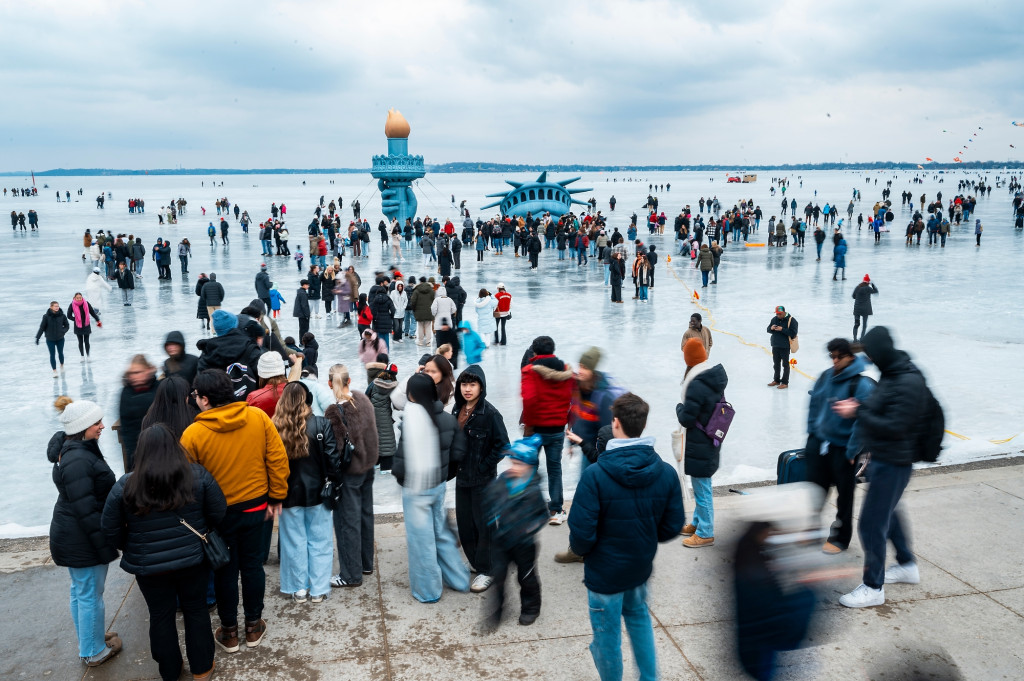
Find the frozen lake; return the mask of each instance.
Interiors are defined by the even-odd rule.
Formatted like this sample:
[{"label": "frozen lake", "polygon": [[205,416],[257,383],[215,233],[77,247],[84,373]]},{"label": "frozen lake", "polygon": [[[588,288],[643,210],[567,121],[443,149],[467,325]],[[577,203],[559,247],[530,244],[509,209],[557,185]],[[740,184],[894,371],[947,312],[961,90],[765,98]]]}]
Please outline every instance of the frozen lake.
[{"label": "frozen lake", "polygon": [[[169,330],[182,330],[192,351],[200,333],[193,290],[198,272],[216,272],[227,292],[225,308],[236,312],[256,296],[252,282],[262,260],[256,234],[244,235],[232,217],[229,247],[207,245],[206,224],[216,217],[213,201],[225,196],[259,221],[269,216],[270,202],[286,203],[293,247],[303,233],[320,196],[345,199],[344,222],[351,218],[350,202],[358,197],[372,226],[377,226],[380,202],[368,175],[235,175],[215,178],[194,176],[38,177],[38,198],[2,198],[0,212],[37,210],[41,226],[39,233],[2,234],[0,280],[6,299],[6,320],[0,333],[5,349],[27,352],[0,364],[3,424],[0,458],[6,475],[0,502],[0,536],[46,533],[55,496],[44,446],[59,425],[51,401],[60,394],[101,403],[109,427],[116,419],[121,376],[131,355],[142,352],[157,364],[164,362],[163,340]],[[727,395],[738,412],[714,484],[773,479],[778,452],[804,445],[808,390],[817,374],[831,366],[824,347],[828,339],[852,334],[852,289],[867,272],[878,287],[871,324],[886,324],[924,372],[945,409],[948,430],[942,463],[963,462],[1021,450],[1022,412],[1024,307],[1017,293],[1024,236],[1012,228],[1010,196],[1003,187],[979,201],[971,228],[956,227],[946,247],[904,247],[902,231],[911,213],[899,207],[899,193],[955,196],[957,179],[978,174],[927,175],[924,184],[911,184],[912,173],[900,172],[891,186],[897,215],[894,231],[875,246],[871,232],[843,229],[849,245],[847,282],[832,282],[829,242],[818,264],[809,234],[807,250],[727,247],[716,287],[709,287],[699,303],[713,314],[713,360],[723,364],[730,378]],[[682,206],[716,194],[725,208],[751,197],[768,216],[777,214],[781,197],[769,195],[771,173],[761,172],[757,184],[726,184],[724,172],[713,173],[587,173],[574,186],[591,187],[604,214],[612,193],[619,201],[609,223],[624,232],[633,209],[642,216],[649,183],[671,183],[671,190],[656,193],[670,223],[665,237],[642,238],[662,252],[650,305],[637,305],[626,282],[624,305],[611,305],[599,263],[582,269],[545,251],[537,273],[509,253],[477,263],[474,251],[463,251],[462,283],[472,299],[478,289],[503,281],[514,297],[508,347],[487,350],[483,364],[488,378],[488,398],[499,408],[513,437],[520,409],[518,382],[520,356],[534,336],[546,334],[556,339],[558,356],[572,363],[592,344],[605,350],[602,368],[653,405],[647,433],[658,437],[658,451],[667,459],[684,363],[678,346],[690,314],[699,310],[691,296],[701,278],[685,261],[664,259],[672,250],[671,220]],[[52,380],[45,347],[32,344],[41,317],[52,298],[65,309],[91,268],[80,259],[85,228],[136,234],[149,249],[157,237],[192,241],[194,259],[184,279],[176,262],[172,281],[157,281],[155,264],[147,262],[131,308],[122,307],[116,287],[99,306],[105,326],[92,334],[92,364],[80,362],[72,333],[66,343],[66,374]],[[502,190],[505,179],[532,180],[537,174],[430,174],[416,187],[420,215],[455,219],[458,212],[448,198],[465,199],[475,219],[486,194]],[[793,172],[787,198],[838,204],[842,218],[854,187],[863,191],[855,212],[869,213],[891,173]],[[775,306],[781,304],[801,323],[799,361],[788,392],[765,388],[773,376],[765,329]],[[338,361],[349,365],[358,387],[365,386],[354,328],[336,329],[330,320],[312,319],[311,329],[318,337],[322,370]],[[301,276],[290,258],[269,258],[270,275],[289,302]],[[378,512],[400,510],[398,487],[391,477],[378,477],[374,491]],[[188,199],[189,211],[175,226],[157,225],[157,210],[178,196]],[[373,273],[391,264],[374,239],[370,258],[355,262],[367,290]],[[407,341],[391,354],[404,377],[414,365],[420,349]],[[107,428],[100,445],[115,472],[122,472],[116,434]],[[564,463],[566,494],[570,497],[578,474],[578,457]],[[288,304],[280,320],[283,334],[298,335]],[[134,196],[146,200],[146,214],[128,214],[127,201]],[[418,253],[400,267],[405,275],[422,275]],[[974,247],[973,222],[976,215],[985,225],[981,248]],[[24,178],[4,177],[0,183],[8,188],[30,186]],[[111,191],[105,210],[96,210],[95,195]],[[72,191],[72,203],[56,203],[56,191]],[[765,224],[751,240],[764,241]]]}]

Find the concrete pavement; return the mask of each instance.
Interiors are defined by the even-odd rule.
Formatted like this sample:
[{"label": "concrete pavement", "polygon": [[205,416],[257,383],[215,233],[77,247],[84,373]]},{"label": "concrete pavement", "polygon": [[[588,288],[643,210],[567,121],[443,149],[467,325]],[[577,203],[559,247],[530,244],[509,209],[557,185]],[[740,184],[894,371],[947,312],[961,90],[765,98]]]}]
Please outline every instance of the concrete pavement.
[{"label": "concrete pavement", "polygon": [[[903,499],[923,580],[919,585],[889,585],[884,607],[851,611],[838,605],[838,597],[859,583],[855,578],[829,584],[821,590],[821,618],[808,648],[781,655],[781,679],[906,678],[911,662],[923,671],[956,669],[967,679],[1024,679],[1024,458],[942,468],[916,473]],[[335,589],[324,605],[294,604],[278,593],[277,561],[268,566],[265,616],[270,629],[261,647],[231,655],[217,651],[217,679],[373,680],[494,679],[597,679],[588,648],[591,636],[581,564],[556,565],[551,557],[567,545],[568,527],[548,527],[541,534],[539,570],[543,591],[542,615],[532,627],[519,627],[516,590],[501,627],[492,634],[481,633],[482,596],[446,591],[438,604],[420,605],[409,594],[403,524],[395,517],[379,519],[376,529],[377,571],[357,589]],[[67,570],[51,565],[45,540],[13,540],[0,545],[0,652],[0,679],[159,679],[149,654],[147,610],[134,579],[112,564],[106,588],[108,630],[118,631],[124,642],[124,652],[102,667],[87,670],[77,658],[74,632],[68,610]],[[677,539],[661,546],[649,587],[662,679],[742,679],[735,655],[731,575],[731,547],[744,525],[737,517],[738,496],[716,489],[716,546],[698,550],[685,549]],[[856,539],[850,551],[833,559],[837,567],[861,566],[862,555]],[[625,678],[636,678],[629,662]]]}]

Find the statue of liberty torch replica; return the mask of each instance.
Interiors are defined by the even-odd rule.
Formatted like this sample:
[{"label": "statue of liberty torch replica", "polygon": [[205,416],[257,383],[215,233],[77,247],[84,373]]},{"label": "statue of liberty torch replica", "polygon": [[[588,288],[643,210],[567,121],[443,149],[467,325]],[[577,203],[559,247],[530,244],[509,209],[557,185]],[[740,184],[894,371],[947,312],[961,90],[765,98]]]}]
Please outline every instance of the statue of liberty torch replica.
[{"label": "statue of liberty torch replica", "polygon": [[400,226],[404,226],[406,219],[414,219],[417,211],[417,200],[411,185],[412,181],[425,175],[423,156],[408,155],[408,137],[410,133],[410,125],[399,111],[391,109],[388,113],[385,129],[385,134],[388,139],[388,154],[373,156],[371,175],[377,179],[382,201],[382,211],[389,220],[397,219]]}]

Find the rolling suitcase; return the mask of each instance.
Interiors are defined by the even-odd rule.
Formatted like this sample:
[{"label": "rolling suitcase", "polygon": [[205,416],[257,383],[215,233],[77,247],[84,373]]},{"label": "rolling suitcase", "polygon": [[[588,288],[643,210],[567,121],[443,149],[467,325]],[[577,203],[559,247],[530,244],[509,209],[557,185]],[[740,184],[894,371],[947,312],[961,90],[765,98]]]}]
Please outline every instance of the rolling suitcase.
[{"label": "rolling suitcase", "polygon": [[807,465],[804,452],[804,448],[784,451],[778,456],[777,471],[777,484],[782,484],[807,481]]}]

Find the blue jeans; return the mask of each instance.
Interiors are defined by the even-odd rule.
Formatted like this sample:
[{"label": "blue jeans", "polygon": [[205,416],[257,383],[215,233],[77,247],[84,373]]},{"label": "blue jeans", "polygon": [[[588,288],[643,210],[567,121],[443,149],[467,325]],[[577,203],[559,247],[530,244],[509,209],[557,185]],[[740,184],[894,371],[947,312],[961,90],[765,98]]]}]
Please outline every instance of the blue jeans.
[{"label": "blue jeans", "polygon": [[711,478],[690,477],[696,505],[693,516],[693,523],[696,528],[696,535],[702,538],[714,538],[714,511]]},{"label": "blue jeans", "polygon": [[385,332],[383,333],[378,333],[378,336],[384,340],[386,347],[388,352],[390,352],[390,346],[391,332]]},{"label": "blue jeans", "polygon": [[409,578],[412,595],[420,602],[433,603],[440,599],[445,584],[454,590],[465,592],[469,590],[470,582],[469,571],[463,562],[454,537],[447,523],[447,515],[444,506],[446,484],[442,483],[431,489],[417,492],[406,488],[401,489],[405,523],[409,570]]},{"label": "blue jeans", "polygon": [[271,240],[261,240],[262,251],[262,255],[273,255],[272,248],[272,244]]},{"label": "blue jeans", "polygon": [[315,506],[283,508],[279,521],[280,569],[280,588],[282,593],[289,594],[304,590],[314,596],[329,594],[331,573],[333,566],[333,533],[332,512],[323,503]]},{"label": "blue jeans", "polygon": [[403,324],[405,331],[408,336],[415,336],[416,322],[413,310],[411,308],[406,310]]},{"label": "blue jeans", "polygon": [[604,284],[608,286],[610,279],[610,265],[606,264],[603,266],[604,272]]},{"label": "blue jeans", "polygon": [[561,462],[565,436],[563,431],[555,433],[538,433],[541,438],[540,448],[544,449],[550,501],[548,510],[552,513],[561,512],[563,507],[562,471]]},{"label": "blue jeans", "polygon": [[653,629],[646,602],[647,591],[646,583],[627,591],[615,594],[602,594],[588,590],[588,598],[593,637],[590,649],[601,681],[620,681],[623,677],[623,666],[621,646],[621,623],[624,618],[638,669],[640,681],[653,681],[658,678],[657,662]]},{"label": "blue jeans", "polygon": [[821,254],[823,246],[823,242],[818,242],[816,245],[817,257],[820,259]]},{"label": "blue jeans", "polygon": [[136,263],[135,264],[135,273],[141,275],[143,268],[144,262],[144,258],[141,258],[132,262]]},{"label": "blue jeans", "polygon": [[565,249],[562,249],[558,251],[558,260],[564,260],[565,258]]},{"label": "blue jeans", "polygon": [[648,300],[648,286],[644,285],[639,285],[639,299],[643,301]]},{"label": "blue jeans", "polygon": [[899,466],[872,460],[868,467],[866,476],[870,483],[862,507],[858,530],[865,557],[863,581],[865,585],[877,589],[883,587],[887,540],[891,540],[895,548],[897,562],[902,565],[914,561],[914,556],[910,549],[909,539],[903,528],[897,505],[911,477],[912,466]]},{"label": "blue jeans", "polygon": [[570,259],[577,259],[578,256],[577,249],[573,247],[569,247],[570,255]]},{"label": "blue jeans", "polygon": [[710,271],[703,271],[702,269],[701,273],[702,281],[702,286],[707,288],[708,284]]},{"label": "blue jeans", "polygon": [[578,258],[577,260],[578,264],[587,264],[588,260],[587,252],[585,248],[578,249]]},{"label": "blue jeans", "polygon": [[104,635],[105,631],[105,610],[103,597],[108,564],[83,568],[68,568],[71,577],[70,598],[70,609],[79,643],[79,656],[85,658],[99,654],[105,647]]}]

